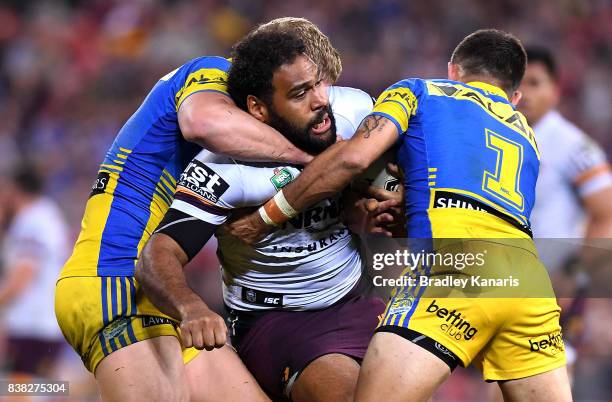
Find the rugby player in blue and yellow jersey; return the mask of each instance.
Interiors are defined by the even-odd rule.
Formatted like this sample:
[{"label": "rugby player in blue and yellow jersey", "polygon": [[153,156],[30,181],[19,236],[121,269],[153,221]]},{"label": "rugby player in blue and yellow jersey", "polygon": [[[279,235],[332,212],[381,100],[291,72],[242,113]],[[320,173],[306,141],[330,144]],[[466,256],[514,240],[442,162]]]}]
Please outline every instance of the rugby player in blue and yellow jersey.
[{"label": "rugby player in blue and yellow jersey", "polygon": [[[466,366],[473,362],[481,369],[486,380],[498,382],[506,400],[523,401],[571,401],[557,304],[546,271],[539,261],[530,235],[529,216],[535,200],[535,187],[539,166],[539,156],[533,133],[526,120],[515,108],[521,96],[517,89],[525,72],[526,54],[518,39],[509,34],[495,30],[480,30],[466,37],[455,49],[448,65],[448,80],[407,79],[392,85],[379,97],[373,110],[350,140],[336,144],[320,155],[306,167],[300,176],[254,213],[231,223],[230,232],[248,242],[254,242],[274,226],[282,223],[304,208],[339,191],[394,144],[399,146],[397,161],[404,174],[406,224],[408,237],[431,250],[468,252],[488,250],[485,274],[512,275],[533,282],[540,293],[518,292],[507,297],[471,296],[465,294],[484,292],[479,285],[467,288],[410,285],[396,289],[365,356],[356,390],[356,401],[427,401],[457,365]],[[434,264],[419,267],[425,280],[442,274]],[[450,266],[450,273],[461,277],[461,268]]]},{"label": "rugby player in blue and yellow jersey", "polygon": [[[312,157],[294,146],[281,134],[235,106],[227,92],[227,75],[231,62],[221,57],[201,57],[188,62],[160,79],[137,110],[121,129],[101,166],[86,206],[81,231],[72,255],[63,268],[56,287],[55,309],[58,322],[66,339],[81,357],[87,369],[95,374],[104,401],[267,400],[264,394],[231,348],[226,346],[225,330],[214,341],[215,351],[200,353],[209,334],[195,334],[206,321],[211,327],[226,328],[223,319],[209,310],[203,316],[201,308],[182,311],[183,320],[179,323],[157,310],[142,293],[134,278],[137,259],[141,249],[164,215],[172,201],[178,177],[201,147],[242,160],[307,163]],[[319,29],[305,19],[280,19],[261,26],[259,30],[289,30],[303,37],[309,57],[318,65],[322,80],[333,84],[341,71],[339,55]],[[212,192],[219,183],[218,177],[206,177]]]}]

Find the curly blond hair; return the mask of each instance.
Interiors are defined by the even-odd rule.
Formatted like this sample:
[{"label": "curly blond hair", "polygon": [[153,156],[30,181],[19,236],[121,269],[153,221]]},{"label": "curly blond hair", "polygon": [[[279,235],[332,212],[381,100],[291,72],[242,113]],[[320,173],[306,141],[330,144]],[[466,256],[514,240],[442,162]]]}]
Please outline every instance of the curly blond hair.
[{"label": "curly blond hair", "polygon": [[288,17],[282,17],[270,21],[257,27],[254,32],[258,32],[265,31],[270,32],[274,31],[281,32],[285,32],[290,31],[298,35],[304,42],[306,49],[306,53],[319,67],[322,75],[321,78],[333,84],[337,81],[342,71],[342,66],[339,53],[332,45],[328,37],[320,31],[318,27],[310,21],[304,18]]}]

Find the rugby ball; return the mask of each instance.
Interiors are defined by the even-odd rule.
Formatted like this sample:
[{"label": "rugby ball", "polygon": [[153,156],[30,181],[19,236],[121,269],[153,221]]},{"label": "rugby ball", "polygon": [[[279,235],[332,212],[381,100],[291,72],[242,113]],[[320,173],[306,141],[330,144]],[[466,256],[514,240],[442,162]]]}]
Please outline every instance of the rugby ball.
[{"label": "rugby ball", "polygon": [[387,163],[396,163],[396,159],[397,149],[394,147],[387,151],[379,158],[370,165],[356,180],[362,182],[364,181],[372,186],[381,188],[388,191],[399,191],[400,180],[391,175],[387,170]]}]

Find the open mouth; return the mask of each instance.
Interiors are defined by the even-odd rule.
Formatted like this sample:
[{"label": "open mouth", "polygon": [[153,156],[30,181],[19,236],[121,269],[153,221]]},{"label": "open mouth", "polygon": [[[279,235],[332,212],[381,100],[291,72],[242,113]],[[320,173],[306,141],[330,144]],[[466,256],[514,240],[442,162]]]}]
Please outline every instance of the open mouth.
[{"label": "open mouth", "polygon": [[311,132],[316,135],[320,135],[326,132],[330,129],[331,125],[331,120],[327,112],[324,116],[322,121],[311,128]]}]

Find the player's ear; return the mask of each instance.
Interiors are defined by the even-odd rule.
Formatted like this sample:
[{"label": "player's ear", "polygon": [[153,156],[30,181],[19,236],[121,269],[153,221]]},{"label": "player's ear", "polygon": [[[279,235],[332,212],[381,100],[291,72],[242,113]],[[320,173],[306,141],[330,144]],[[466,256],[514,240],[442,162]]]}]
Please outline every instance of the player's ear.
[{"label": "player's ear", "polygon": [[268,111],[266,105],[259,99],[255,96],[251,95],[247,95],[247,106],[249,113],[253,116],[258,120],[262,122],[267,122],[268,116]]},{"label": "player's ear", "polygon": [[522,94],[523,95],[521,91],[515,90],[512,95],[510,99],[511,104],[515,106],[517,106],[522,98]]},{"label": "player's ear", "polygon": [[456,81],[460,81],[460,67],[456,64],[454,64],[450,62],[448,62],[447,66],[448,74],[447,72],[448,78],[449,80]]}]

